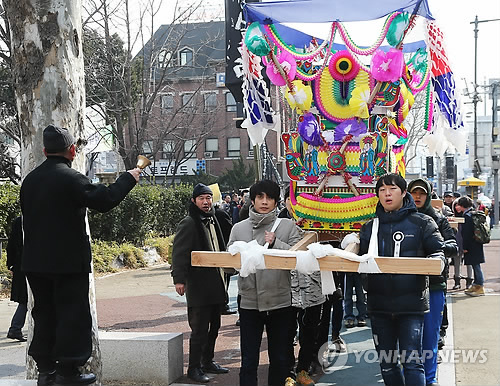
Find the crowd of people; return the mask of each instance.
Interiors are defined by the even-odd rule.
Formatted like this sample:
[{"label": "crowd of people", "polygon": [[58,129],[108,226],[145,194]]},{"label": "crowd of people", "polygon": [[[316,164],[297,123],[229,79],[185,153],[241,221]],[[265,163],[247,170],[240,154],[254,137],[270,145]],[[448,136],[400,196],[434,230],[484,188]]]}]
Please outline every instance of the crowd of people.
[{"label": "crowd of people", "polygon": [[[408,183],[399,174],[387,174],[378,179],[375,189],[379,200],[374,218],[363,225],[359,234],[359,253],[375,256],[438,258],[442,260],[444,268],[440,275],[430,276],[411,274],[358,273],[322,272],[303,273],[295,270],[265,269],[238,275],[238,304],[241,357],[239,377],[241,386],[258,386],[257,372],[264,328],[267,336],[269,363],[267,382],[270,386],[314,385],[313,377],[321,371],[323,351],[346,352],[346,345],[339,333],[343,323],[346,328],[370,325],[384,383],[392,385],[437,385],[438,349],[442,347],[447,325],[446,295],[449,264],[454,266],[455,289],[461,289],[463,264],[467,267],[465,293],[471,296],[484,296],[484,279],[481,267],[484,260],[483,242],[476,237],[475,204],[470,197],[445,192],[441,206],[433,206],[433,186],[423,178]],[[22,218],[15,219],[8,246],[8,266],[14,273],[12,300],[19,303],[7,336],[20,341],[27,340],[22,332],[27,303],[25,274],[34,294],[34,337],[27,352],[35,359],[39,373],[37,386],[90,384],[96,380],[95,374],[81,373],[81,367],[91,356],[91,321],[88,294],[90,263],[90,246],[85,224],[85,207],[106,211],[117,205],[139,180],[140,169],[133,169],[108,186],[91,184],[87,178],[70,168],[77,151],[74,139],[66,129],[50,125],[43,132],[44,150],[48,159],[25,178],[21,191]],[[285,191],[283,203],[279,184],[262,179],[240,194],[225,195],[222,205],[214,205],[212,189],[202,184],[194,186],[188,214],[179,224],[173,243],[171,273],[177,294],[186,296],[188,321],[190,327],[188,377],[199,383],[211,382],[206,373],[221,374],[230,371],[214,361],[221,314],[231,312],[228,307],[228,283],[234,269],[191,266],[191,251],[225,251],[241,243],[256,243],[267,248],[288,250],[303,238],[303,232],[293,219],[289,192]],[[446,217],[464,217],[465,221],[454,231]],[[322,280],[334,283],[326,294]],[[297,340],[300,348],[296,359],[294,346]],[[341,247],[341,243],[335,240],[334,247]]]},{"label": "crowd of people", "polygon": [[[345,328],[370,324],[376,349],[379,354],[382,377],[387,384],[437,385],[438,350],[442,347],[447,325],[446,296],[449,264],[454,265],[454,276],[460,285],[462,265],[471,266],[464,292],[471,296],[484,295],[484,280],[481,269],[484,259],[483,244],[474,239],[473,202],[468,196],[454,197],[452,192],[446,192],[438,209],[430,204],[434,193],[430,183],[422,178],[408,184],[399,174],[388,174],[378,180],[375,190],[379,199],[375,218],[364,225],[360,233],[359,254],[371,253],[380,256],[406,256],[442,258],[444,268],[440,275],[431,276],[400,274],[368,274],[332,272],[335,286],[331,293],[323,294],[320,271],[306,274],[293,270],[260,270],[238,278],[238,304],[241,352],[240,385],[258,385],[257,372],[263,329],[267,331],[269,364],[268,385],[314,385],[313,377],[321,366],[322,349],[344,353],[347,347],[340,335],[343,320]],[[285,190],[284,203],[280,203],[280,188],[275,182],[263,180],[258,182],[240,197],[227,195],[221,207],[234,220],[227,247],[239,241],[249,242],[255,239],[259,245],[277,249],[290,249],[303,235],[296,225],[291,214],[289,192]],[[211,347],[206,357],[190,342],[188,377],[197,382],[210,382],[206,373],[224,373],[229,370],[213,362],[213,332],[211,323],[204,323],[204,342],[198,347]],[[200,246],[176,249],[176,245],[185,245],[179,232],[174,243],[172,274],[177,287],[179,280],[180,260],[187,264],[191,252]],[[221,281],[226,277],[220,268],[190,267],[194,275],[203,272],[205,286],[209,277],[213,277],[213,288],[226,288]],[[193,191],[192,203],[202,211],[201,218],[209,219],[214,206],[207,202],[200,207],[198,193],[203,189],[206,201],[212,197],[206,187],[200,184]],[[220,250],[222,243],[214,243],[216,233],[207,225],[198,233],[209,240],[206,250]],[[456,231],[450,226],[447,216],[464,217],[465,221]],[[298,333],[298,358],[294,356],[294,342]],[[219,310],[224,310],[220,293],[219,300]],[[220,311],[214,326],[220,326]],[[193,330],[191,341],[200,335]],[[244,205],[248,205],[248,214],[243,213]],[[357,315],[353,310],[354,293]],[[188,295],[188,314],[191,307]],[[182,249],[183,257],[176,254]],[[184,289],[189,292],[189,284]]]}]

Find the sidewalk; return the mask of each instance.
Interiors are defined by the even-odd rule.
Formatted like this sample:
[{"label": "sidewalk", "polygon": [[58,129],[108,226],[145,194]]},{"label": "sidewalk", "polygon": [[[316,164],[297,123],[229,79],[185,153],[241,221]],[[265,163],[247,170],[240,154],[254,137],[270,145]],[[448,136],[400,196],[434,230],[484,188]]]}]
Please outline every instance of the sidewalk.
[{"label": "sidewalk", "polygon": [[[483,266],[486,281],[487,295],[480,298],[470,298],[461,291],[449,291],[448,298],[451,324],[448,333],[445,354],[451,359],[443,361],[439,368],[440,374],[439,381],[442,386],[457,385],[463,386],[500,384],[500,335],[498,324],[500,317],[500,240],[494,240],[485,247],[487,261]],[[128,330],[154,332],[184,332],[184,363],[187,364],[189,329],[186,310],[185,299],[176,294],[167,264],[133,271],[127,271],[96,279],[97,308],[100,330]],[[377,362],[369,361],[368,355],[357,361],[355,356],[374,348],[369,327],[347,330],[343,329],[341,334],[348,344],[348,353],[332,359],[337,365],[345,361],[345,366],[335,367],[335,371],[320,377],[316,385],[372,385],[381,384],[380,370]],[[25,343],[17,343],[5,337],[16,305],[8,300],[0,300],[0,386],[3,380],[25,379],[24,359],[25,355]],[[222,324],[217,342],[215,360],[222,365],[230,368],[230,374],[214,375],[211,384],[232,386],[237,385],[240,360],[239,341],[239,329],[235,325],[237,315],[222,316]],[[485,350],[486,363],[465,361],[457,350]],[[262,345],[259,372],[260,385],[266,384],[267,368],[267,343],[265,338]],[[236,276],[230,284],[230,299],[232,308],[236,308]],[[175,385],[192,383],[184,375]],[[447,287],[454,285],[451,280]],[[453,354],[457,363],[453,363]]]}]

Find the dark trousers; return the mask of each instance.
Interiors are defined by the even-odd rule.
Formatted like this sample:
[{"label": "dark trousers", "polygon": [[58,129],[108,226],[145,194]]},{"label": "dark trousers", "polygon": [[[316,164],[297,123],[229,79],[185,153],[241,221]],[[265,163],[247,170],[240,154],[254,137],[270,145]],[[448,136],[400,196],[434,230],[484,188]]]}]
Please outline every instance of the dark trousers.
[{"label": "dark trousers", "polygon": [[15,335],[22,334],[22,328],[24,327],[26,315],[27,313],[27,304],[21,303],[19,303],[17,308],[12,318],[10,327],[8,331],[8,334],[13,334]]},{"label": "dark trousers", "polygon": [[260,349],[263,331],[265,326],[267,336],[268,344],[269,365],[268,382],[268,386],[283,386],[287,377],[292,375],[292,365],[290,362],[290,353],[293,348],[290,338],[294,334],[290,332],[296,327],[296,312],[292,306],[279,309],[267,312],[261,312],[257,310],[251,310],[240,308],[240,341],[242,362],[240,372],[240,386],[257,386],[258,382],[257,377],[257,370],[259,362]]},{"label": "dark trousers", "polygon": [[69,274],[53,274],[27,273],[27,278],[34,297],[34,306],[32,310],[32,314],[34,321],[34,336],[27,353],[33,357],[37,364],[39,372],[51,371],[55,369],[64,376],[76,373],[78,366],[83,366],[91,355],[92,345],[91,333],[92,325],[88,293],[89,293],[89,273]]},{"label": "dark trousers", "polygon": [[342,298],[334,298],[330,294],[322,305],[322,310],[321,321],[317,338],[314,350],[314,354],[317,355],[322,345],[328,342],[328,339],[330,331],[330,323],[331,321],[332,332],[332,336],[334,339],[338,337],[342,326],[343,314],[343,302]]},{"label": "dark trousers", "polygon": [[298,362],[296,372],[298,373],[303,370],[308,372],[311,364],[317,353],[315,350],[315,342],[317,341],[320,329],[323,304],[314,306],[298,310],[299,336],[300,349],[298,356]]},{"label": "dark trousers", "polygon": [[208,364],[213,360],[216,340],[221,323],[221,314],[222,304],[215,304],[203,306],[188,307],[188,322],[191,329],[191,333],[189,343],[189,360],[188,371],[196,368],[200,368],[203,364]]}]

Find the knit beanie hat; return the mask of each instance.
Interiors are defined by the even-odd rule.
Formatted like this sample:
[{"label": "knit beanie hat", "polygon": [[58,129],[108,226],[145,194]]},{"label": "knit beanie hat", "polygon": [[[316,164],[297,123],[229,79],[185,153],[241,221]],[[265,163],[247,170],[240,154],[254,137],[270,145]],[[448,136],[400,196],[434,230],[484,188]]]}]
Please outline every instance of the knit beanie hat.
[{"label": "knit beanie hat", "polygon": [[203,194],[209,194],[213,196],[213,193],[211,189],[207,186],[201,183],[199,183],[194,187],[193,194],[193,199]]},{"label": "knit beanie hat", "polygon": [[52,125],[48,125],[43,132],[43,143],[45,150],[49,153],[55,153],[60,152],[64,150],[71,145],[75,143],[75,140],[71,133],[66,128],[62,128]]}]

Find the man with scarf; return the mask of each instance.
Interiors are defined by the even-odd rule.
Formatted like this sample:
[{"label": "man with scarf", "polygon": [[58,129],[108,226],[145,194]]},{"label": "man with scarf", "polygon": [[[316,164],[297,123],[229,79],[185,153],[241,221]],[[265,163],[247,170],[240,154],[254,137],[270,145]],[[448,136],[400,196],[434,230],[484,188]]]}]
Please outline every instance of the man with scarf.
[{"label": "man with scarf", "polygon": [[[238,281],[238,287],[241,300],[239,309],[240,319],[240,341],[241,351],[240,386],[258,386],[257,371],[259,363],[260,348],[264,326],[267,334],[269,362],[268,386],[283,386],[288,376],[293,375],[293,338],[296,325],[296,316],[292,303],[290,270],[265,269],[252,273],[245,277],[239,276]],[[278,249],[288,249],[302,239],[299,229],[292,220],[284,218],[278,219],[277,205],[280,198],[280,188],[274,181],[263,180],[255,183],[250,189],[250,199],[252,204],[249,210],[249,218],[233,225],[228,246],[237,241],[249,242],[255,240],[261,245],[267,245],[271,248]],[[290,378],[291,384],[295,382]]]},{"label": "man with scarf", "polygon": [[[448,275],[448,265],[446,264],[445,269],[441,275],[437,275],[429,276],[429,306],[430,312],[424,315],[423,348],[425,354],[425,360],[424,364],[426,380],[426,385],[437,385],[437,380],[436,376],[437,368],[437,361],[438,343],[440,336],[440,331],[444,310],[446,295],[446,282]],[[458,248],[454,232],[447,219],[440,210],[435,209],[431,205],[431,194],[432,189],[430,183],[421,178],[411,181],[407,188],[414,200],[416,206],[419,213],[423,213],[433,218],[437,225],[444,240],[444,253],[447,258],[451,257],[458,253]]]},{"label": "man with scarf", "polygon": [[[382,375],[385,385],[403,385],[426,386],[422,347],[422,337],[425,313],[429,311],[429,296],[426,276],[413,274],[394,274],[374,273],[366,275],[364,285],[367,292],[367,308],[371,323],[373,339],[379,358]],[[376,218],[364,224],[360,232],[360,255],[368,253],[370,245],[379,256],[408,257],[439,257],[443,259],[443,240],[435,222],[431,217],[418,212],[412,197],[407,191],[406,181],[399,174],[391,173],[380,177],[375,187],[379,202],[376,208]]]},{"label": "man with scarf", "polygon": [[204,383],[211,381],[205,373],[221,374],[230,371],[213,361],[215,344],[221,322],[221,313],[225,303],[225,293],[224,274],[219,267],[191,267],[191,251],[225,251],[225,244],[223,235],[212,206],[212,200],[213,194],[209,187],[200,183],[195,186],[189,208],[189,215],[184,218],[178,226],[173,244],[172,255],[172,277],[178,294],[182,296],[186,293],[188,312],[188,321],[191,331],[189,346],[189,354],[188,377],[194,381]]}]

